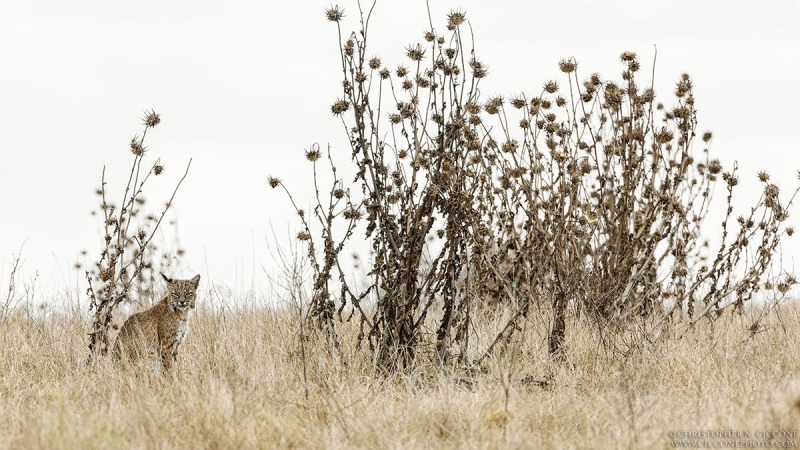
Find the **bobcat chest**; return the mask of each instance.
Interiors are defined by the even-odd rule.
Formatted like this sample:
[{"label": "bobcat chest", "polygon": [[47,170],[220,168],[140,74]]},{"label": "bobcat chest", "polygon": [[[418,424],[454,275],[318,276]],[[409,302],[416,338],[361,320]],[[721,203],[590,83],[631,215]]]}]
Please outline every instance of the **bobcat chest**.
[{"label": "bobcat chest", "polygon": [[176,333],[176,340],[178,345],[180,345],[183,341],[184,340],[189,328],[188,323],[188,321],[180,321],[177,328]]}]

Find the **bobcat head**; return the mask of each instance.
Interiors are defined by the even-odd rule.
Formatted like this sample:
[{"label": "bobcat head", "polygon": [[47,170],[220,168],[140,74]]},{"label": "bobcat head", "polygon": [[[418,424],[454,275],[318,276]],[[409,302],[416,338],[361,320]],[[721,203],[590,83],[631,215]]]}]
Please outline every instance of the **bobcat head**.
[{"label": "bobcat head", "polygon": [[199,284],[200,276],[199,274],[189,280],[176,280],[168,277],[162,273],[161,275],[168,284],[167,300],[170,307],[174,312],[184,311],[190,308],[195,309],[196,291]]}]

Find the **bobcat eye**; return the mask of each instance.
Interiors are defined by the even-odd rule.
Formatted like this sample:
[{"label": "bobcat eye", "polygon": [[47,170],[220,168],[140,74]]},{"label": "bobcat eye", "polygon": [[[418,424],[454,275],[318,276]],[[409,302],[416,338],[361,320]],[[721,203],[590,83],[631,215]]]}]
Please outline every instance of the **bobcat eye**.
[{"label": "bobcat eye", "polygon": [[191,293],[187,293],[186,296],[187,298],[191,299],[195,298],[196,295],[197,294],[189,292]]},{"label": "bobcat eye", "polygon": [[175,299],[179,298],[179,293],[175,292],[174,292],[171,294],[172,298],[176,298]]}]

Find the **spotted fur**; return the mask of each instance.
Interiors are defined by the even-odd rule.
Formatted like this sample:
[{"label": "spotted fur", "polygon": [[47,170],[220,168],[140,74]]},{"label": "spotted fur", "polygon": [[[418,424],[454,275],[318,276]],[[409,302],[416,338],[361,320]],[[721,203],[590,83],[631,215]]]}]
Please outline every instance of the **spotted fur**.
[{"label": "spotted fur", "polygon": [[114,353],[119,359],[124,354],[133,359],[147,358],[152,364],[154,369],[159,371],[163,368],[168,371],[172,370],[177,361],[178,348],[188,332],[188,315],[190,310],[195,308],[196,294],[200,278],[200,274],[189,280],[174,280],[162,275],[169,287],[165,297],[148,310],[134,314],[126,321],[120,329],[114,349]]}]

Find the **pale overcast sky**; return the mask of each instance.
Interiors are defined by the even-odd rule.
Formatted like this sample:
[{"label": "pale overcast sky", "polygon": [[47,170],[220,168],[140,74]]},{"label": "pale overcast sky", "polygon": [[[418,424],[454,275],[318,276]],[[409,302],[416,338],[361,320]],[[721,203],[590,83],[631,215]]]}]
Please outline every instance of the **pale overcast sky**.
[{"label": "pale overcast sky", "polygon": [[[296,223],[284,195],[267,187],[266,176],[276,174],[295,190],[298,200],[309,199],[309,168],[302,151],[313,143],[331,144],[343,163],[349,153],[340,123],[330,113],[330,103],[340,95],[340,69],[335,25],[326,21],[323,12],[330,1],[106,1],[0,1],[0,283],[5,287],[11,256],[24,243],[24,276],[39,272],[38,289],[62,291],[76,279],[71,267],[81,249],[97,255],[100,235],[92,211],[103,163],[111,180],[124,178],[130,159],[128,141],[141,130],[142,111],[154,108],[163,122],[147,136],[152,155],[161,157],[168,171],[150,185],[148,199],[161,205],[189,158],[194,158],[191,172],[175,201],[181,241],[187,252],[188,274],[199,272],[219,284],[248,287],[253,281],[262,291],[268,281],[260,267],[271,265],[266,243],[272,225],[283,237]],[[657,45],[656,92],[669,106],[674,83],[683,71],[693,76],[701,129],[714,131],[712,151],[727,167],[738,159],[744,190],[759,191],[756,172],[765,168],[786,190],[798,184],[796,172],[800,165],[797,131],[800,120],[800,0],[643,2],[634,0],[533,2],[529,1],[430,0],[435,26],[443,30],[448,10],[463,8],[474,29],[477,55],[489,66],[490,76],[481,83],[484,94],[515,95],[521,91],[538,92],[546,80],[561,77],[557,64],[560,58],[576,57],[582,73],[600,72],[605,78],[619,78],[618,54],[629,49],[637,53],[648,71]],[[424,0],[382,1],[375,8],[371,34],[374,52],[390,67],[404,62],[404,46],[420,41],[429,24]],[[356,28],[356,1],[339,0],[346,13],[345,29]],[[785,242],[785,264],[791,266],[800,253],[797,236]],[[800,217],[794,205],[792,222]]]}]

